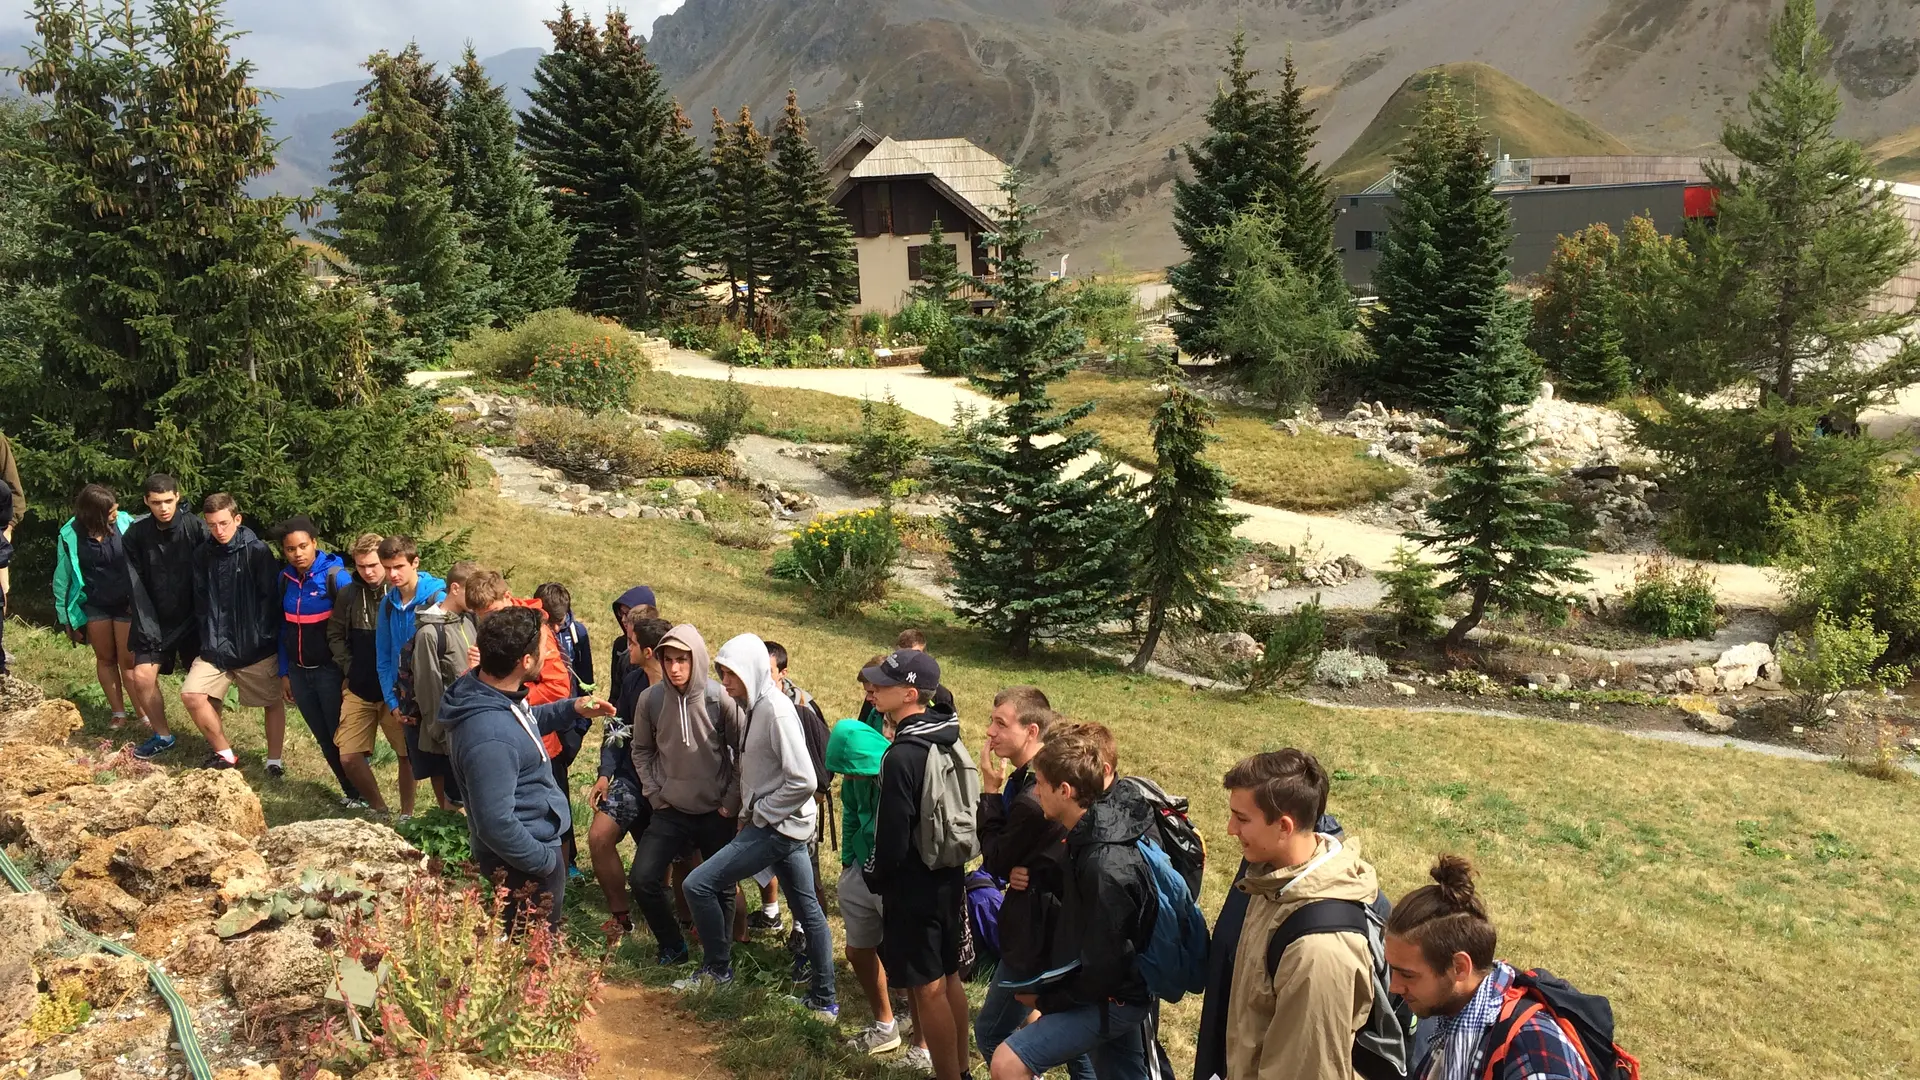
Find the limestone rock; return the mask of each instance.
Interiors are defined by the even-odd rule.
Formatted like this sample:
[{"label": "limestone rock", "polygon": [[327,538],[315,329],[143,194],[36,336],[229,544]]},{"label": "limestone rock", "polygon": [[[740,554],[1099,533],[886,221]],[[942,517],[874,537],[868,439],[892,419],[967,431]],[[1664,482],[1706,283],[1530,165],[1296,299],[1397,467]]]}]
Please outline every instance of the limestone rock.
[{"label": "limestone rock", "polygon": [[81,983],[84,998],[97,1009],[110,1009],[144,989],[150,982],[146,967],[138,958],[96,952],[74,957],[56,957],[43,962],[40,966],[41,977],[51,986],[70,979]]},{"label": "limestone rock", "polygon": [[1673,703],[1684,712],[1689,725],[1709,734],[1722,735],[1730,733],[1737,722],[1734,717],[1722,714],[1716,704],[1704,695],[1677,695]]},{"label": "limestone rock", "polygon": [[222,939],[211,933],[197,933],[187,937],[181,945],[165,957],[165,966],[170,973],[185,976],[199,976],[212,974],[222,969],[226,958],[226,951]]},{"label": "limestone rock", "polygon": [[682,479],[674,482],[670,489],[672,496],[677,500],[683,502],[691,502],[695,500],[703,493],[704,489],[698,482],[688,479]]},{"label": "limestone rock", "polygon": [[247,850],[251,844],[237,833],[189,821],[169,830],[144,825],[120,835],[113,860],[115,876],[130,893],[150,901],[188,886],[212,885],[214,871],[236,853]]},{"label": "limestone rock", "polygon": [[147,822],[149,813],[168,786],[168,775],[157,772],[143,777],[117,781],[111,784],[66,789],[59,794],[57,802],[68,807],[87,822],[87,828],[98,836],[124,831]]},{"label": "limestone rock", "polygon": [[83,879],[68,887],[64,899],[69,914],[83,926],[100,933],[118,932],[130,928],[146,907],[141,901],[131,896],[111,879]]},{"label": "limestone rock", "polygon": [[0,674],[0,715],[31,709],[45,700],[45,695],[35,683],[7,674]]},{"label": "limestone rock", "polygon": [[0,714],[0,743],[24,742],[56,747],[64,744],[72,733],[82,727],[83,721],[78,709],[70,702],[54,698],[27,708]]},{"label": "limestone rock", "polygon": [[237,833],[244,837],[258,837],[266,832],[264,814],[258,797],[238,770],[217,770],[195,769],[170,776],[165,787],[145,819],[148,824],[170,826],[195,822]]},{"label": "limestone rock", "polygon": [[1720,685],[1725,691],[1736,692],[1746,688],[1762,677],[1762,669],[1775,663],[1774,653],[1766,642],[1749,642],[1726,650],[1712,666]]},{"label": "limestone rock", "polygon": [[1263,650],[1259,642],[1246,632],[1215,634],[1211,640],[1212,646],[1225,658],[1233,660],[1251,660],[1261,655]]},{"label": "limestone rock", "polygon": [[1417,695],[1417,691],[1415,687],[1407,683],[1395,681],[1389,684],[1392,691],[1396,696],[1405,697],[1413,697]]},{"label": "limestone rock", "polygon": [[93,772],[86,766],[75,762],[71,754],[63,748],[26,743],[0,744],[0,794],[35,795],[93,783]]},{"label": "limestone rock", "polygon": [[332,970],[332,959],[314,943],[315,924],[301,919],[291,925],[234,939],[227,946],[227,978],[235,999],[242,1007],[268,1006],[283,1014],[302,1003],[291,999],[319,999],[324,995]]},{"label": "limestone rock", "polygon": [[244,1065],[223,1069],[214,1073],[213,1080],[282,1080],[282,1074],[278,1064],[269,1064],[263,1065]]},{"label": "limestone rock", "polygon": [[33,964],[33,956],[42,947],[65,936],[50,898],[41,893],[15,894],[10,891],[0,899],[0,961],[0,1030],[9,1030],[25,1023],[34,1008],[38,981]]},{"label": "limestone rock", "polygon": [[1719,681],[1718,673],[1711,666],[1701,665],[1692,669],[1693,687],[1701,693],[1711,693],[1721,688]]},{"label": "limestone rock", "polygon": [[319,819],[286,824],[270,830],[258,846],[260,853],[280,884],[297,882],[303,869],[348,873],[370,885],[386,890],[401,888],[422,868],[425,856],[386,824],[357,819]]},{"label": "limestone rock", "polygon": [[37,977],[31,962],[25,959],[15,960],[0,959],[0,1030],[10,1030],[23,1026],[31,1016],[36,1005]]},{"label": "limestone rock", "polygon": [[274,876],[262,856],[249,848],[237,852],[212,870],[209,876],[212,884],[217,887],[220,901],[225,906],[254,893],[272,889],[275,883]]}]

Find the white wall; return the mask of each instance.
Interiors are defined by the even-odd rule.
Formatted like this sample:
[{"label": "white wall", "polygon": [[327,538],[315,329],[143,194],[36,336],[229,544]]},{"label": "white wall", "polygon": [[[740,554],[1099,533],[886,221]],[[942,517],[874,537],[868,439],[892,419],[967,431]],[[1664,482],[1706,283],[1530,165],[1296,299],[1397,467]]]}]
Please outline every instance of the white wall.
[{"label": "white wall", "polygon": [[[885,235],[855,239],[860,278],[860,299],[853,309],[854,314],[876,312],[892,315],[906,305],[913,282],[908,275],[908,248],[928,244],[929,236],[921,234],[909,236]],[[957,263],[965,272],[971,265],[971,257],[962,239],[948,241],[954,249]]]}]

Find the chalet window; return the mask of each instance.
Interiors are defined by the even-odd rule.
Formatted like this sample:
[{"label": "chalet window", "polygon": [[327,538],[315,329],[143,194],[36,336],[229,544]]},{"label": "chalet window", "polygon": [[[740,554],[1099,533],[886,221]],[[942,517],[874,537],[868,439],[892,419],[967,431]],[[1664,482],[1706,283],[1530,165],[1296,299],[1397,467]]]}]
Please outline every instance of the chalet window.
[{"label": "chalet window", "polygon": [[908,246],[907,252],[908,274],[909,279],[915,281],[923,280],[922,275],[922,253],[925,245]]},{"label": "chalet window", "polygon": [[860,235],[866,237],[879,236],[891,230],[892,218],[890,187],[887,183],[867,183],[860,187],[861,215]]},{"label": "chalet window", "polygon": [[990,272],[987,249],[978,233],[972,237],[972,273],[974,277],[984,278],[988,276]]},{"label": "chalet window", "polygon": [[1367,230],[1357,230],[1355,234],[1354,251],[1367,251],[1374,250],[1375,244],[1375,232]]}]

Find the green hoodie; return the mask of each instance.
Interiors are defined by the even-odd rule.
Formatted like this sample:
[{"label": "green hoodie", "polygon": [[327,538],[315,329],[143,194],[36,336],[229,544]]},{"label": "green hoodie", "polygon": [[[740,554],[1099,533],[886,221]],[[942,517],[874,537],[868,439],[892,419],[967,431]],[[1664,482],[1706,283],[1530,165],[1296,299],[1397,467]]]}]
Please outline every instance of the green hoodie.
[{"label": "green hoodie", "polygon": [[824,753],[827,770],[841,775],[841,802],[843,813],[841,857],[843,866],[865,865],[875,843],[881,762],[889,743],[884,734],[870,723],[860,719],[844,719],[834,726]]}]

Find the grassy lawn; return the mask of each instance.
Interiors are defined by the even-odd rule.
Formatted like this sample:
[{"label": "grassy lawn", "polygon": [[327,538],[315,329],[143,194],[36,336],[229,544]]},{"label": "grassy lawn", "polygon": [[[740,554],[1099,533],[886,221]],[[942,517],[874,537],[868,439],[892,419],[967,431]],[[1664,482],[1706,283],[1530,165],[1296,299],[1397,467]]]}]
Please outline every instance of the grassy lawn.
[{"label": "grassy lawn", "polygon": [[[860,432],[860,401],[820,391],[740,384],[754,404],[745,428],[751,432],[799,442],[848,443]],[[725,384],[718,381],[651,371],[641,376],[635,390],[634,411],[664,415],[691,421],[715,400]],[[932,421],[910,413],[905,416],[909,432],[925,441],[939,440],[945,428]]]},{"label": "grassy lawn", "polygon": [[[1920,785],[1873,782],[1836,767],[1644,741],[1600,729],[1538,721],[1400,712],[1333,711],[1284,700],[1245,700],[1122,672],[1109,663],[1059,652],[1017,663],[914,596],[837,620],[813,615],[798,590],[765,577],[768,554],[717,548],[693,525],[547,517],[477,492],[463,497],[458,523],[472,526],[476,557],[510,571],[517,592],[550,578],[568,582],[604,663],[612,597],[635,582],[655,585],[667,618],[696,623],[711,645],[752,630],[789,647],[793,674],[837,718],[856,708],[855,669],[909,623],[925,627],[960,704],[967,743],[977,749],[992,693],[1010,683],[1040,684],[1067,715],[1108,723],[1120,739],[1123,771],[1150,775],[1193,800],[1195,819],[1212,845],[1202,909],[1215,913],[1237,862],[1218,778],[1244,754],[1293,744],[1315,751],[1335,776],[1332,805],[1395,897],[1420,884],[1435,852],[1458,851],[1475,859],[1507,960],[1550,968],[1615,1003],[1622,1043],[1640,1057],[1650,1078],[1896,1077],[1920,1074],[1920,1024],[1920,985],[1910,976],[1911,924],[1920,914]],[[691,1003],[702,1016],[735,1020],[719,1030],[722,1062],[741,1076],[885,1076],[879,1064],[843,1058],[825,1030],[776,1003],[778,952],[756,949],[740,986]],[[251,771],[273,822],[323,813],[320,760],[296,720],[289,742],[295,775],[277,786]],[[60,687],[91,672],[82,653],[9,627],[23,673]],[[1176,1063],[1190,1062],[1198,1000],[1168,1008],[1162,1034]],[[613,975],[658,983],[666,974],[645,961],[645,942],[622,947]],[[841,971],[844,1027],[866,1021],[856,981]],[[569,900],[578,927],[598,923],[599,895],[590,887]],[[234,725],[241,746],[258,765],[258,718],[244,711]],[[576,794],[590,778],[596,754],[590,744],[576,767]],[[195,760],[198,746],[175,753],[175,763]]]},{"label": "grassy lawn", "polygon": [[[1297,511],[1328,511],[1371,501],[1402,487],[1407,476],[1397,467],[1365,457],[1359,442],[1304,429],[1295,437],[1273,427],[1270,413],[1221,404],[1215,432],[1222,438],[1208,453],[1233,479],[1235,497],[1248,502]],[[1149,423],[1162,398],[1149,381],[1114,379],[1090,372],[1076,372],[1052,388],[1055,397],[1068,405],[1097,400],[1099,406],[1086,423],[1099,432],[1107,448],[1117,457],[1139,468],[1152,470],[1155,461]]]}]

